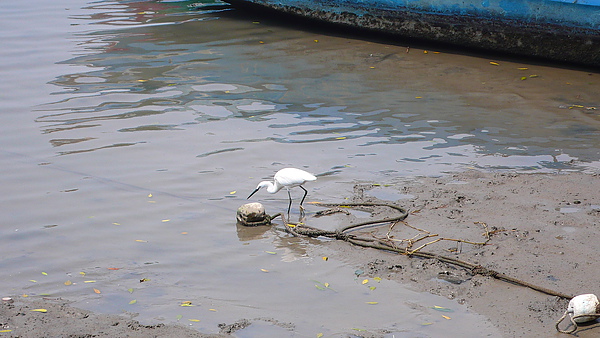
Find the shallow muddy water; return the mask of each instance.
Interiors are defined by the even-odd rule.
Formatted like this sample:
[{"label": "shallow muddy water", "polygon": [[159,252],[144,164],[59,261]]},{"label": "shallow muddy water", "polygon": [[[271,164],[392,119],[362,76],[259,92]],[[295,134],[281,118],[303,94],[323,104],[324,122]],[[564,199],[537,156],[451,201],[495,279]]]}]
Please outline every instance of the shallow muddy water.
[{"label": "shallow muddy water", "polygon": [[[437,336],[451,332],[460,336],[498,335],[490,324],[455,301],[409,290],[397,283],[355,275],[356,268],[336,258],[323,241],[290,238],[277,229],[236,227],[234,213],[260,181],[286,166],[301,167],[320,176],[316,182],[307,184],[309,201],[335,202],[351,195],[354,182],[398,183],[397,179],[417,175],[438,175],[467,168],[528,171],[586,170],[600,167],[599,73],[435,49],[435,45],[407,48],[406,43],[378,42],[273,22],[229,7],[190,2],[62,1],[1,4],[0,54],[1,204],[3,219],[0,226],[2,267],[1,281],[3,294],[58,297],[73,300],[76,306],[100,312],[136,312],[141,322],[178,322],[206,332],[218,332],[218,323],[231,323],[242,318],[264,318],[264,323],[238,332],[238,336],[335,336],[362,330],[388,330],[390,336]],[[271,214],[288,208],[285,191],[273,196],[261,190],[251,200],[262,202]],[[373,191],[374,195],[403,200],[407,195]],[[449,321],[434,306],[452,309]],[[309,217],[317,208],[307,203]]]}]

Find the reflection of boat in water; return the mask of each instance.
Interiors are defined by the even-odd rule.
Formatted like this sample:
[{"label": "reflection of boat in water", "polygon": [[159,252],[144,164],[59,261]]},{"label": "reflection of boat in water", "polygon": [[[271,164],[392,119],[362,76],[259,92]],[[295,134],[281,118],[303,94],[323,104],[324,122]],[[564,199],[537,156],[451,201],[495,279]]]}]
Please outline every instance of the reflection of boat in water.
[{"label": "reflection of boat in water", "polygon": [[600,0],[337,0],[224,0],[238,6],[251,6],[255,8],[276,10],[280,12],[323,21],[413,38],[423,39],[456,45],[551,59],[552,60],[600,66]]}]

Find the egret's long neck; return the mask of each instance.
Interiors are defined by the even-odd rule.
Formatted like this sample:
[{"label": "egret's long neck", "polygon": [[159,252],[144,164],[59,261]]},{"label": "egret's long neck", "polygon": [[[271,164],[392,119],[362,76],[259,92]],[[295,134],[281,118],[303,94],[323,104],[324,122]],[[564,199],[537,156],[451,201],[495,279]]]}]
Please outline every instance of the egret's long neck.
[{"label": "egret's long neck", "polygon": [[283,186],[278,184],[277,182],[271,183],[273,182],[265,182],[268,183],[267,188],[267,192],[273,194],[277,192],[283,188]]}]

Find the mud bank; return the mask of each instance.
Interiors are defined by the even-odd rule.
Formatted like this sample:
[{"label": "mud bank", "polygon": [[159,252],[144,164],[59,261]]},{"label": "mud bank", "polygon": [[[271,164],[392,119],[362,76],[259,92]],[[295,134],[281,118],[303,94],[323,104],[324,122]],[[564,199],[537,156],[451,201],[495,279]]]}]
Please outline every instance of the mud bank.
[{"label": "mud bank", "polygon": [[[432,236],[412,246],[417,247],[441,237],[481,242],[485,240],[484,223],[490,234],[490,241],[484,246],[448,241],[439,241],[426,246],[422,250],[480,265],[536,285],[570,295],[590,293],[600,294],[600,264],[598,260],[598,233],[600,229],[600,176],[596,174],[570,173],[566,174],[492,174],[471,171],[440,178],[424,178],[412,179],[386,186],[365,184],[355,186],[355,201],[379,201],[375,196],[404,196],[395,202],[411,210],[405,224],[397,224],[390,234],[399,246],[406,246],[404,239],[413,239],[426,235]],[[409,285],[414,289],[441,295],[467,305],[474,311],[485,316],[508,337],[566,337],[555,330],[554,326],[565,310],[569,301],[481,275],[473,275],[461,268],[429,259],[412,258],[394,253],[354,247],[339,241],[328,244],[337,248],[340,255],[363,271],[365,276],[383,276]],[[600,333],[600,322],[594,322],[581,328],[577,337],[597,337]],[[384,226],[376,231],[369,229],[369,235],[384,237],[389,228]],[[376,217],[387,217],[379,213]],[[561,327],[566,327],[566,320]]]}]

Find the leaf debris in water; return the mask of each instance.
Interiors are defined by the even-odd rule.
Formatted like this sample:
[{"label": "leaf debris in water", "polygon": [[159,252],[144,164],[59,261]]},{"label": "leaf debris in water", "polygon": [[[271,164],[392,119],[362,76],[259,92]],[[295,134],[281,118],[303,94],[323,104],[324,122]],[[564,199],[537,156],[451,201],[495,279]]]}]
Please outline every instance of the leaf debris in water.
[{"label": "leaf debris in water", "polygon": [[453,310],[451,309],[439,306],[433,306],[432,308],[435,310],[443,312],[453,312]]}]

